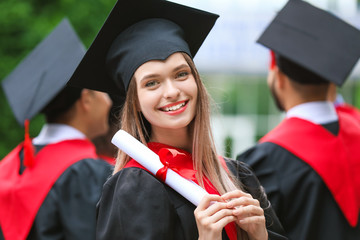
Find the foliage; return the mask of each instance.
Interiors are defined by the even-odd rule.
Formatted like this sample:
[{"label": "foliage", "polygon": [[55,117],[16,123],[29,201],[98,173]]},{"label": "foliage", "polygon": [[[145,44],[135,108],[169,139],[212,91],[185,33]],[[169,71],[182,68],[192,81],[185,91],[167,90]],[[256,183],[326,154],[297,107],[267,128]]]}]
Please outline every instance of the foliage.
[{"label": "foliage", "polygon": [[[0,79],[3,80],[37,44],[49,34],[64,17],[68,17],[74,28],[87,47],[90,45],[114,4],[117,0],[57,0],[53,1],[41,0],[0,0]],[[3,92],[1,88],[0,95],[0,134],[1,138],[0,143],[0,160],[14,147],[23,139],[23,128],[18,125],[9,107]],[[44,121],[40,115],[31,121],[30,135],[34,136],[38,133]]]}]

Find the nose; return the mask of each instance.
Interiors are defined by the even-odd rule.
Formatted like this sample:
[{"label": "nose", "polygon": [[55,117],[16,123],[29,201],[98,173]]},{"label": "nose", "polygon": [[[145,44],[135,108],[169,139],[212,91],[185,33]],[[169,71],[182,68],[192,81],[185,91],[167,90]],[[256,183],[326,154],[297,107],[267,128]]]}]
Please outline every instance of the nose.
[{"label": "nose", "polygon": [[163,91],[164,98],[169,99],[176,98],[178,97],[180,93],[180,89],[177,87],[175,82],[170,80],[167,80],[164,85],[164,93]]}]

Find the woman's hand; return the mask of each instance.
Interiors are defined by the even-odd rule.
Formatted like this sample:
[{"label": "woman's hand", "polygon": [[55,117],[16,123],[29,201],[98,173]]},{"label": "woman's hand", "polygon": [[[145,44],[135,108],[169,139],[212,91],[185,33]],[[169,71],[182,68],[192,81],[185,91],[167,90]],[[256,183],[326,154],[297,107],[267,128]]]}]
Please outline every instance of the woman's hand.
[{"label": "woman's hand", "polygon": [[198,206],[195,210],[194,213],[199,233],[199,240],[203,240],[204,239],[209,240],[222,239],[222,231],[225,226],[229,223],[234,221],[238,218],[233,213],[235,207],[228,207],[228,203],[225,202],[220,196],[207,194],[201,201]]},{"label": "woman's hand", "polygon": [[222,199],[227,202],[227,209],[233,209],[232,212],[236,218],[236,222],[239,227],[248,233],[249,238],[252,240],[268,240],[268,235],[265,222],[265,218],[263,209],[261,208],[258,200],[252,198],[252,196],[240,190],[236,190],[227,193],[221,196]]}]

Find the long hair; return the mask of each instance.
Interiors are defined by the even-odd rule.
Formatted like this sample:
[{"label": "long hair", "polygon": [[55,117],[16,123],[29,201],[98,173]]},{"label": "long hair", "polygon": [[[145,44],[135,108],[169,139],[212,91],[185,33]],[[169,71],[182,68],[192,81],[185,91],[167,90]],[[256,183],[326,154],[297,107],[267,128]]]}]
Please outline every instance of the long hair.
[{"label": "long hair", "polygon": [[[221,165],[216,150],[211,129],[210,120],[210,97],[204,85],[201,80],[198,72],[192,59],[186,54],[182,53],[191,70],[198,88],[197,104],[196,113],[191,125],[193,135],[192,148],[192,154],[194,163],[194,167],[197,172],[197,179],[200,185],[203,186],[203,177],[206,176],[218,191],[221,194],[238,188],[239,187],[230,173],[228,174]],[[151,126],[138,109],[138,97],[136,87],[136,82],[133,76],[129,84],[127,95],[120,118],[121,129],[126,131],[144,144],[146,144],[150,138],[151,130]],[[130,157],[120,150],[119,150],[114,172],[115,173],[122,169],[130,159]]]},{"label": "long hair", "polygon": [[[236,181],[231,172],[227,172],[221,164],[216,150],[211,129],[210,120],[210,97],[203,83],[192,59],[187,54],[182,53],[191,70],[198,88],[197,104],[196,113],[194,118],[190,125],[193,136],[192,147],[192,154],[195,171],[197,169],[196,177],[201,187],[203,187],[203,177],[206,176],[220,194],[237,189],[243,189],[240,182]],[[138,109],[138,97],[136,87],[136,82],[134,76],[130,81],[125,102],[120,117],[120,128],[124,130],[146,145],[150,138],[151,128],[150,124]],[[127,154],[119,149],[114,170],[114,174],[121,170],[131,159]],[[238,228],[238,239],[248,239],[246,232]]]}]

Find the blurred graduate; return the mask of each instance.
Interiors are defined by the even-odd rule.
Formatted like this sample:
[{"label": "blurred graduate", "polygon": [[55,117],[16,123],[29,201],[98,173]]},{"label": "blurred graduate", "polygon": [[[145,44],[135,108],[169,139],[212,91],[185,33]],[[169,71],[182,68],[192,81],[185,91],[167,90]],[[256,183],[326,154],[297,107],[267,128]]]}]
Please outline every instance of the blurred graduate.
[{"label": "blurred graduate", "polygon": [[272,62],[268,77],[268,84],[279,110],[286,111],[286,118],[278,126],[263,137],[257,145],[236,158],[248,163],[255,172],[266,192],[282,224],[290,239],[316,240],[327,239],[360,239],[360,226],[359,222],[360,200],[360,124],[347,113],[336,110],[333,102],[327,101],[330,83],[341,86],[347,78],[360,56],[360,31],[331,14],[303,1],[294,0],[287,3],[261,35],[257,42],[272,50]]},{"label": "blurred graduate", "polygon": [[[105,133],[108,129],[108,117],[111,101],[106,93],[86,89],[74,88],[65,86],[86,51],[67,19],[64,19],[9,75],[2,83],[3,88],[9,103],[19,124],[25,126],[25,140],[21,143],[0,162],[0,231],[0,238],[8,240],[39,239],[95,239],[95,222],[96,204],[100,197],[102,186],[111,173],[111,166],[104,161],[98,159],[95,148],[90,139]],[[39,113],[45,114],[46,122],[37,138],[31,139],[29,135],[29,120]]]}]

